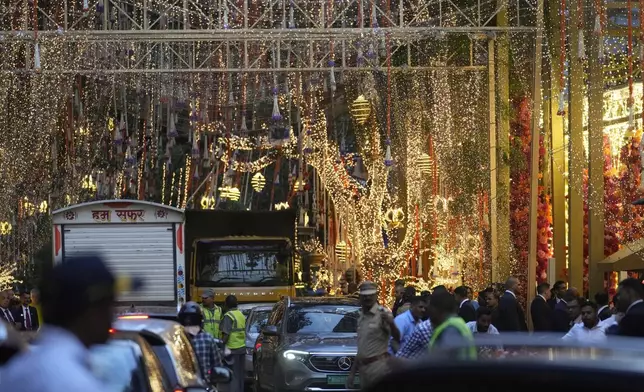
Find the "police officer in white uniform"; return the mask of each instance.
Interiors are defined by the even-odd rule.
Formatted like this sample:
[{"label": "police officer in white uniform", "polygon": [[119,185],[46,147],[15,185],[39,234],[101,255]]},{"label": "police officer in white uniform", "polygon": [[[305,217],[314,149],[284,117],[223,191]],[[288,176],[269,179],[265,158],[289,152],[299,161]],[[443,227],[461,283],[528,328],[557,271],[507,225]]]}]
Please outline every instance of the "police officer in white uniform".
[{"label": "police officer in white uniform", "polygon": [[113,315],[113,306],[115,291],[115,279],[102,260],[94,255],[69,259],[43,274],[44,280],[40,287],[44,323],[39,336],[34,343],[34,349],[11,360],[6,367],[0,370],[1,390],[6,391],[37,392],[104,392],[107,388],[91,373],[88,347],[107,342]]}]

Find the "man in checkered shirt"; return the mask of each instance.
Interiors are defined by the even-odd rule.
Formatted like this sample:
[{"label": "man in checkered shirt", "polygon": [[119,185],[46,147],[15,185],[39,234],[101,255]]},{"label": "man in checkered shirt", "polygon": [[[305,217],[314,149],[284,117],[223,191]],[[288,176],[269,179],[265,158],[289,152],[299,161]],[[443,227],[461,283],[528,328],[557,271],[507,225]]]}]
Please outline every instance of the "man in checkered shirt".
[{"label": "man in checkered shirt", "polygon": [[221,354],[213,337],[203,330],[203,317],[200,306],[194,302],[187,302],[181,309],[178,315],[179,322],[183,325],[187,334],[190,339],[196,355],[203,375],[207,378],[214,367],[222,367],[222,363]]},{"label": "man in checkered shirt", "polygon": [[427,354],[429,350],[429,344],[433,331],[430,320],[426,320],[417,325],[410,337],[396,354],[397,358],[415,359]]}]

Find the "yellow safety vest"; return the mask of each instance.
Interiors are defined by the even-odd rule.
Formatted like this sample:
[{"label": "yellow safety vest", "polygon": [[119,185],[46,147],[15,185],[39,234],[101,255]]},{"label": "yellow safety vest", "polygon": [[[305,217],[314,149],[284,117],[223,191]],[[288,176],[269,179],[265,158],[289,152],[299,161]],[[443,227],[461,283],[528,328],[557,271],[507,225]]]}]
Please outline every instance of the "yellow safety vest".
[{"label": "yellow safety vest", "polygon": [[246,319],[245,317],[239,310],[235,309],[227,312],[223,317],[229,317],[232,321],[233,325],[226,345],[229,349],[236,349],[241,348],[245,346],[246,331],[245,333]]},{"label": "yellow safety vest", "polygon": [[205,308],[207,307],[202,306],[203,318],[204,324],[203,329],[208,333],[217,339],[221,339],[220,332],[220,323],[222,319],[222,309],[215,304],[213,309]]},{"label": "yellow safety vest", "polygon": [[474,342],[474,337],[471,331],[461,317],[450,317],[436,328],[433,332],[429,343],[430,350],[433,350],[437,341],[444,330],[449,327],[455,327],[468,343],[467,347],[460,348],[458,354],[461,359],[477,359],[477,351]]}]

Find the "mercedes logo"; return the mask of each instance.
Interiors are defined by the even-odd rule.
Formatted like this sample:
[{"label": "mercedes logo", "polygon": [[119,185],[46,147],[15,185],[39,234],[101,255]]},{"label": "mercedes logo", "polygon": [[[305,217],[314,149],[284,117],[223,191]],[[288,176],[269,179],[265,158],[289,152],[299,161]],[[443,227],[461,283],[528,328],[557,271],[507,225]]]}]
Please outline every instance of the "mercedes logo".
[{"label": "mercedes logo", "polygon": [[352,360],[348,357],[340,357],[337,362],[338,367],[339,367],[341,370],[346,371],[350,370],[352,366]]}]

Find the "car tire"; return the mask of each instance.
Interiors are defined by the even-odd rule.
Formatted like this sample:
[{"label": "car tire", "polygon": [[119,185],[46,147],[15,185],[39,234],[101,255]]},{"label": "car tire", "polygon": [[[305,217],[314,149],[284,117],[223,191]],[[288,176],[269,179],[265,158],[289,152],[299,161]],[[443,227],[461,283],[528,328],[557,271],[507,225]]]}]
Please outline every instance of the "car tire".
[{"label": "car tire", "polygon": [[261,386],[259,381],[259,377],[257,371],[255,371],[253,377],[252,391],[255,392],[266,392]]}]

